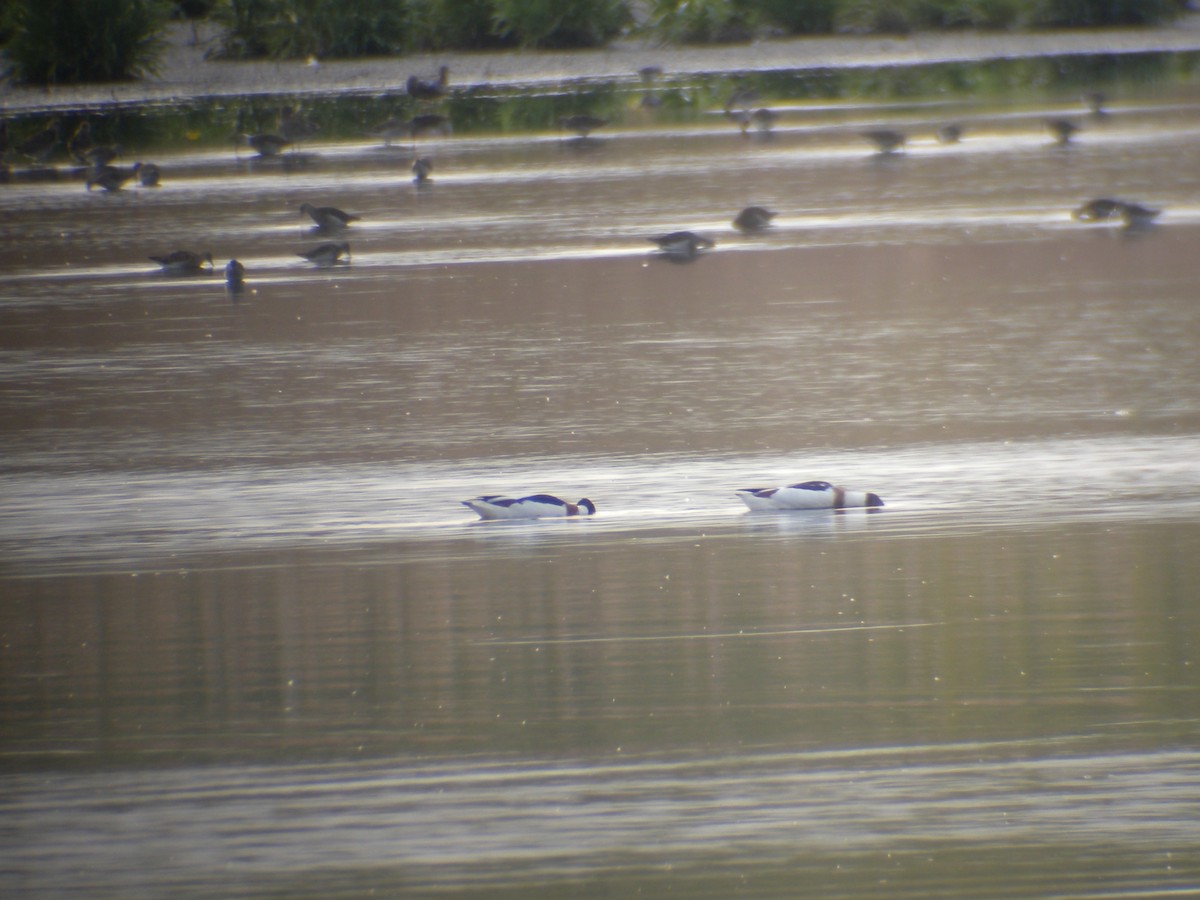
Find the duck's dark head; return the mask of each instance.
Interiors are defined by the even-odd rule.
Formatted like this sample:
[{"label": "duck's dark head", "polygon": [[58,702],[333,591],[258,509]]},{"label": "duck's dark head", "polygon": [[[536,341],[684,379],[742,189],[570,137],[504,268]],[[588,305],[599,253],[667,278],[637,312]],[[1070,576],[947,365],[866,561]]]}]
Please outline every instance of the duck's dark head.
[{"label": "duck's dark head", "polygon": [[579,507],[580,511],[588,515],[592,515],[595,514],[596,508],[593,502],[586,498],[581,498],[576,505]]}]

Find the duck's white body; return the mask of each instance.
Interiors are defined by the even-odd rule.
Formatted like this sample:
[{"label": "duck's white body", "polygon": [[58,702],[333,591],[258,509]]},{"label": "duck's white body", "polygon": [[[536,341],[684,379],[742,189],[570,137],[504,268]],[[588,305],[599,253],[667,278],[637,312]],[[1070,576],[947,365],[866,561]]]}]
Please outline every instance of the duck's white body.
[{"label": "duck's white body", "polygon": [[499,495],[487,495],[462,502],[484,519],[528,519],[544,517],[559,517],[595,514],[595,507],[591,500],[584,498],[575,503],[570,503],[548,494],[539,494],[518,498],[511,498]]},{"label": "duck's white body", "polygon": [[881,507],[885,504],[876,493],[857,491],[850,491],[823,481],[810,481],[782,487],[745,489],[736,491],[736,495],[752,510],[780,510],[835,509],[869,507]]}]

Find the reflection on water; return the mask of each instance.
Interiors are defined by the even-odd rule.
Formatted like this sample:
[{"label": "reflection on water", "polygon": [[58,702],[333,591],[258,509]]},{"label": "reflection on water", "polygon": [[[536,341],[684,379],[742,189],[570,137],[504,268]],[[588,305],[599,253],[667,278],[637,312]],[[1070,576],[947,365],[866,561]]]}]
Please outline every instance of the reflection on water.
[{"label": "reflection on water", "polygon": [[905,896],[928,896],[940,883],[959,893],[1014,893],[1119,878],[1134,888],[1194,885],[1195,709],[1197,523],[1071,523],[931,536],[873,535],[874,516],[810,516],[745,516],[750,530],[714,536],[641,531],[616,541],[542,541],[530,528],[478,527],[478,538],[190,558],[186,568],[7,581],[4,744],[11,764],[49,770],[4,776],[10,879],[39,893],[152,894],[171,884],[202,894],[230,889],[319,897],[345,890],[511,889],[580,878],[623,892],[752,880],[751,894],[775,897],[804,873],[844,870],[844,896],[859,896],[885,874]]},{"label": "reflection on water", "polygon": [[[434,186],[415,189],[407,154],[358,142],[317,144],[301,169],[181,156],[161,190],[90,196],[76,183],[6,185],[0,193],[0,582],[3,888],[32,895],[466,893],[528,895],[667,893],[780,895],[812,882],[823,896],[1003,896],[1194,890],[1200,870],[1190,808],[1198,769],[1195,584],[1200,580],[1200,310],[1198,105],[1178,97],[1168,108],[1124,98],[1123,109],[1064,150],[1047,147],[1038,112],[977,110],[961,146],[936,146],[928,107],[895,112],[915,136],[899,159],[874,160],[856,132],[890,112],[858,107],[838,122],[789,120],[771,142],[746,141],[722,125],[617,130],[584,154],[558,140],[441,138]],[[814,478],[881,493],[881,511],[748,514],[732,491]],[[599,513],[584,520],[480,524],[458,501],[482,492],[591,496]],[[347,231],[352,265],[312,271],[293,254],[316,242],[296,210],[302,202],[332,203],[364,217]],[[247,290],[231,299],[218,277],[162,278],[145,258],[183,245],[247,263]],[[1080,201],[1109,194],[1165,207],[1160,226],[1141,234],[1069,220]],[[655,259],[646,237],[680,227],[712,235],[719,246],[686,266]],[[739,236],[730,219],[750,202],[778,210],[775,228]]]},{"label": "reflection on water", "polygon": [[21,858],[41,867],[27,887],[104,897],[156,891],[165,883],[186,890],[306,897],[379,892],[411,894],[450,891],[537,897],[579,892],[627,896],[670,889],[703,896],[790,896],[806,883],[823,898],[877,895],[882,882],[888,895],[1112,896],[1114,891],[1141,895],[1140,884],[1157,883],[1173,896],[1190,896],[1195,876],[1192,829],[1186,826],[1200,774],[1190,753],[1086,756],[1075,746],[970,744],[840,753],[706,755],[702,758],[597,760],[533,766],[519,762],[320,765],[194,770],[167,778],[153,772],[139,780],[137,803],[152,829],[137,835],[113,834],[110,791],[124,787],[112,775],[66,785],[58,777],[41,778],[32,801],[21,784],[14,805],[41,834],[54,830],[54,844],[22,843]]}]

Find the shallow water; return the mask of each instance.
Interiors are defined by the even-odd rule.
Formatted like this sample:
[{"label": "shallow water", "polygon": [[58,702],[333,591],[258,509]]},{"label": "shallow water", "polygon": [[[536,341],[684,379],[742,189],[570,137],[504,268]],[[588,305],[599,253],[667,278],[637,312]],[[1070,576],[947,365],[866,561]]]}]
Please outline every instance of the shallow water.
[{"label": "shallow water", "polygon": [[[29,896],[468,894],[547,895],[1092,896],[1199,892],[1196,587],[1200,580],[1200,257],[1200,97],[1179,96],[1125,97],[1067,148],[1049,147],[1041,121],[1056,108],[954,105],[968,138],[945,148],[931,139],[941,106],[791,108],[771,139],[744,139],[722,118],[688,127],[630,123],[583,145],[553,135],[423,140],[438,165],[428,188],[409,183],[410,148],[316,141],[295,158],[256,162],[215,151],[164,160],[164,187],[91,195],[73,180],[0,189],[0,584],[1,886]],[[880,492],[888,505],[876,512],[751,514],[732,491],[814,478]],[[458,501],[481,493],[547,492],[596,500],[595,518],[480,524]],[[318,242],[294,210],[305,200],[354,211],[351,264],[314,270],[293,254]],[[145,258],[183,246],[244,261],[248,288],[230,296],[218,277],[162,278]],[[1152,230],[1073,222],[1071,208],[1106,194],[1165,208]],[[707,233],[719,245],[686,265],[655,258],[645,237],[680,227]],[[856,131],[882,121],[911,131],[907,154],[875,158]],[[742,237],[728,221],[751,202],[780,212],[769,232]]]}]

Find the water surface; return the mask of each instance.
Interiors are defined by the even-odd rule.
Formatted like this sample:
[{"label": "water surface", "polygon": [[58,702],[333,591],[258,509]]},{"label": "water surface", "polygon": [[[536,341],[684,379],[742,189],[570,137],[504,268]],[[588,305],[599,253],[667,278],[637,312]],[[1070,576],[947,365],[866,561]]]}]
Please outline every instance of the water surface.
[{"label": "water surface", "polygon": [[[429,139],[435,183],[418,190],[407,172],[413,148],[329,139],[272,162],[207,151],[164,160],[164,187],[89,195],[77,181],[8,184],[0,193],[0,461],[1,885],[21,895],[573,895],[1106,896],[1199,892],[1196,589],[1200,579],[1200,257],[1200,98],[1124,97],[1068,147],[1051,147],[1041,124],[1053,106],[956,106],[967,140],[937,145],[941,107],[788,109],[772,139],[745,139],[721,117],[687,126],[629,123],[583,145],[553,134]],[[879,512],[749,514],[732,491],[815,478],[881,493]],[[592,497],[595,518],[482,524],[458,501],[482,492]],[[350,265],[314,270],[294,254],[319,242],[296,211],[302,201],[355,211]],[[218,277],[163,278],[145,258],[183,246],[246,263],[247,290],[231,296]],[[1156,228],[1073,222],[1070,209],[1103,194],[1164,207]],[[655,258],[646,237],[681,227],[709,234],[718,247],[686,265]],[[877,158],[857,131],[884,122],[910,131],[907,153]],[[744,237],[728,223],[751,202],[779,211],[770,231]]]}]

